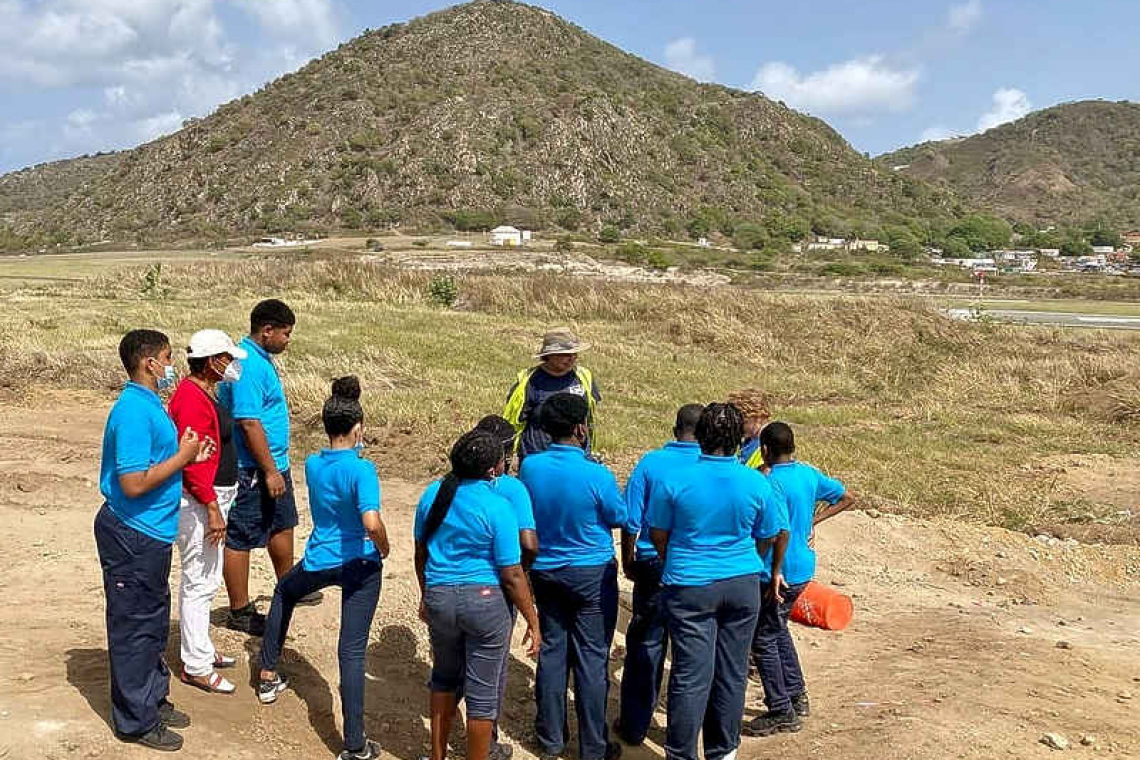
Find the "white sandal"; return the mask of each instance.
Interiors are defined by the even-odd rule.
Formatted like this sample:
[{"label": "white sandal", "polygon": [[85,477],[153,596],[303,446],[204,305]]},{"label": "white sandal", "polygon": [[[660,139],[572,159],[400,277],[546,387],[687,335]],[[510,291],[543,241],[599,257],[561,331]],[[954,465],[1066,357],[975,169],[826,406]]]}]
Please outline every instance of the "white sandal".
[{"label": "white sandal", "polygon": [[236,689],[235,685],[213,670],[206,678],[205,684],[193,679],[197,677],[188,675],[183,669],[181,676],[181,681],[186,684],[212,693],[226,694],[230,694],[234,693]]}]

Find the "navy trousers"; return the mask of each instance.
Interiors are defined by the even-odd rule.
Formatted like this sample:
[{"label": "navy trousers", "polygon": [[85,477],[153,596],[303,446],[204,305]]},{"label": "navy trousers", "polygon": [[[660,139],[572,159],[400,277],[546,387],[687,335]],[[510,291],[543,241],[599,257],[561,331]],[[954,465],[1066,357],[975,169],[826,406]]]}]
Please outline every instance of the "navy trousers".
[{"label": "navy trousers", "polygon": [[566,742],[568,676],[572,668],[579,734],[579,753],[582,760],[600,760],[604,757],[608,741],[606,714],[609,685],[608,660],[617,619],[618,593],[616,563],[612,561],[603,565],[561,568],[552,570],[531,570],[531,578],[537,604],[543,640],[536,673],[536,735],[543,752],[550,754],[561,754]]},{"label": "navy trousers", "polygon": [[760,612],[752,645],[753,659],[759,671],[764,689],[766,706],[771,712],[786,712],[792,708],[792,699],[805,693],[806,688],[797,652],[788,628],[788,617],[793,606],[807,584],[792,585],[786,590],[783,603],[773,603],[768,597],[770,582],[762,585],[762,598]]},{"label": "navy trousers", "polygon": [[159,707],[169,694],[169,670],[163,658],[168,639],[171,607],[169,586],[172,546],[144,534],[126,525],[104,504],[95,518],[94,533],[103,575],[112,703],[112,722],[116,733],[126,736],[139,736],[155,728],[159,722]]},{"label": "navy trousers", "polygon": [[749,649],[755,630],[760,601],[759,575],[749,574],[694,587],[666,586],[663,595],[673,652],[672,667],[668,690],[668,723],[665,746],[667,760],[698,760],[698,736],[703,734],[705,760],[720,760],[738,748],[745,700]]},{"label": "navy trousers", "polygon": [[634,579],[632,616],[626,632],[626,656],[621,684],[619,730],[624,740],[631,744],[640,744],[645,738],[657,704],[663,676],[668,641],[666,616],[662,603],[661,579],[664,565],[658,557],[635,562],[631,568]]},{"label": "navy trousers", "polygon": [[277,582],[259,657],[261,669],[276,670],[293,612],[298,601],[309,594],[329,586],[338,585],[342,590],[341,619],[338,646],[340,689],[344,728],[344,745],[346,750],[357,751],[365,746],[364,719],[365,656],[370,630],[381,589],[381,563],[373,560],[354,559],[339,567],[308,572],[300,561]]}]

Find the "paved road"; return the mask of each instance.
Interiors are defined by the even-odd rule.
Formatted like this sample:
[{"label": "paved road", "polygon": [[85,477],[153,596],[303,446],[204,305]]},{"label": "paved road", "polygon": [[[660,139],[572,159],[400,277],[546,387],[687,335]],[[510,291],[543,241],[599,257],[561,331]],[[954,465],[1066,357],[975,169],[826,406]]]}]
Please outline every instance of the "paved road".
[{"label": "paved road", "polygon": [[1140,330],[1140,317],[1054,312],[993,309],[983,309],[977,314],[969,309],[956,308],[947,311],[952,318],[970,321],[976,320],[980,316],[1004,322],[1040,325],[1062,326],[1076,328]]}]

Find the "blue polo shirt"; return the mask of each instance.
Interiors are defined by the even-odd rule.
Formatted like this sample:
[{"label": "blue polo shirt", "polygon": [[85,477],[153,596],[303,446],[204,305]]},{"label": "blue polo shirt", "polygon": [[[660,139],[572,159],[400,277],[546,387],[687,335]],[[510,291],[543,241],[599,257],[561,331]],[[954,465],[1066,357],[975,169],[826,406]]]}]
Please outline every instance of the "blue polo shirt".
[{"label": "blue polo shirt", "polygon": [[100,470],[100,489],[110,510],[126,525],[163,543],[172,544],[177,536],[182,485],[181,470],[146,493],[136,498],[129,498],[123,493],[118,476],[138,472],[143,472],[175,455],[179,449],[176,426],[166,412],[158,395],[141,384],[128,382],[111,410],[104,429]]},{"label": "blue polo shirt", "polygon": [[720,457],[701,455],[696,463],[681,470],[652,490],[647,519],[650,527],[670,532],[662,583],[667,585],[698,586],[729,578],[756,573],[764,579],[767,572],[756,550],[756,540],[771,537],[788,528],[786,507],[760,472],[740,464],[736,457]]},{"label": "blue polo shirt", "polygon": [[536,529],[532,503],[529,493],[520,479],[508,474],[504,474],[491,481],[492,490],[510,502],[520,531]]},{"label": "blue polo shirt", "polygon": [[613,475],[606,467],[587,458],[584,450],[577,446],[553,444],[545,451],[531,455],[522,461],[520,476],[532,499],[540,549],[534,570],[550,570],[567,567],[603,565],[614,558],[613,529],[624,527],[628,519],[627,507]]},{"label": "blue polo shirt", "polygon": [[305,470],[313,528],[307,542],[302,562],[305,570],[314,571],[336,568],[356,559],[380,560],[379,553],[363,527],[362,514],[371,511],[380,512],[380,485],[375,467],[370,461],[363,459],[352,449],[326,449],[306,459]]},{"label": "blue polo shirt", "polygon": [[[816,566],[816,553],[807,543],[812,529],[816,504],[820,502],[835,504],[845,495],[846,489],[841,482],[825,475],[813,466],[794,461],[772,465],[768,479],[774,489],[786,499],[789,518],[789,542],[782,569],[786,581],[790,584],[806,583],[814,577]],[[765,558],[769,571],[771,559],[769,555]]]},{"label": "blue polo shirt", "polygon": [[671,441],[663,447],[645,454],[632,472],[626,485],[625,498],[630,518],[625,532],[638,535],[636,546],[636,559],[641,560],[656,558],[658,554],[649,537],[649,528],[645,521],[645,515],[648,509],[651,491],[655,485],[683,468],[696,462],[701,454],[699,443]]},{"label": "blue polo shirt", "polygon": [[[521,564],[521,553],[517,523],[512,506],[492,489],[487,480],[465,480],[460,483],[447,515],[428,543],[428,555],[425,572],[427,586],[496,585],[500,583],[499,572],[501,568]],[[440,481],[435,481],[427,487],[420,499],[415,516],[414,533],[417,542],[421,542],[427,517],[440,486]]]},{"label": "blue polo shirt", "polygon": [[[271,454],[278,470],[283,472],[289,469],[290,423],[288,406],[278,372],[268,352],[247,336],[239,344],[249,355],[242,362],[241,379],[235,383],[221,383],[218,387],[218,398],[236,420],[259,420],[263,426]],[[235,440],[239,466],[248,469],[257,468],[258,464],[248,449],[240,426],[235,426]]]}]

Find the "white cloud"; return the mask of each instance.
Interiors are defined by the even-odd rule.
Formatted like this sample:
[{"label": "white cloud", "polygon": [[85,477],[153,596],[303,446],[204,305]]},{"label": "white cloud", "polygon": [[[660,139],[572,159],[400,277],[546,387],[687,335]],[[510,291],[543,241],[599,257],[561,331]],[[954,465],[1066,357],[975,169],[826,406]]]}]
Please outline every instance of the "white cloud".
[{"label": "white cloud", "polygon": [[670,42],[666,47],[665,52],[666,67],[684,74],[696,80],[704,82],[712,81],[715,77],[715,63],[712,57],[698,53],[695,38],[685,37]]},{"label": "white cloud", "polygon": [[955,131],[948,127],[941,125],[937,125],[926,128],[922,133],[918,142],[926,142],[946,140],[956,135]]},{"label": "white cloud", "polygon": [[1016,120],[1028,114],[1032,109],[1032,105],[1027,96],[1023,91],[1013,88],[1001,88],[994,92],[992,97],[993,107],[979,118],[976,131],[982,132],[1008,122]]},{"label": "white cloud", "polygon": [[[294,69],[344,38],[340,6],[344,0],[0,0],[0,102],[17,102],[20,92],[36,92],[42,103],[66,103],[72,116],[50,120],[45,114],[23,113],[43,123],[35,135],[5,126],[0,115],[0,133],[19,142],[0,148],[0,171],[65,155],[132,146],[176,129],[187,115],[204,116],[222,103],[253,90],[273,78]],[[51,102],[52,91],[59,90],[59,101]]]},{"label": "white cloud", "polygon": [[281,36],[291,36],[316,40],[325,45],[337,42],[339,35],[339,15],[331,0],[239,0],[239,4],[248,12],[255,16],[263,26]]},{"label": "white cloud", "polygon": [[983,15],[983,8],[981,0],[969,0],[964,3],[952,6],[949,10],[947,20],[948,26],[953,32],[960,33],[968,32],[976,25]]},{"label": "white cloud", "polygon": [[909,109],[915,103],[915,89],[921,75],[917,68],[896,68],[885,62],[881,55],[872,55],[835,64],[819,71],[803,74],[786,62],[770,62],[760,68],[752,83],[752,89],[759,90],[770,97],[781,100],[791,107],[817,115],[869,115],[882,111],[898,112]]}]

